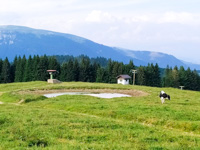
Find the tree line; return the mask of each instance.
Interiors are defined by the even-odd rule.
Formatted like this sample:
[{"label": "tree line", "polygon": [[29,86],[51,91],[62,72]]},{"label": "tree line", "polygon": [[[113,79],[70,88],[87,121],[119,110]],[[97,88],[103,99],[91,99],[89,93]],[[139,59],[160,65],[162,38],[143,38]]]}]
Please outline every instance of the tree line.
[{"label": "tree line", "polygon": [[[47,70],[52,69],[58,71],[53,77],[62,81],[74,81],[91,82],[112,83],[116,83],[117,81],[116,77],[121,74],[126,74],[132,77],[133,75],[131,69],[137,69],[136,78],[136,84],[139,85],[158,87],[172,87],[179,88],[179,86],[184,86],[184,89],[195,90],[200,91],[200,77],[197,71],[189,68],[185,69],[182,65],[179,69],[176,65],[173,69],[168,66],[164,69],[159,68],[158,64],[149,64],[146,66],[141,66],[137,67],[132,60],[127,64],[102,57],[92,58],[82,55],[77,57],[69,56],[40,56],[37,55],[33,56],[29,56],[28,58],[19,56],[17,57],[10,63],[7,57],[4,60],[0,59],[0,83],[22,82],[35,81],[46,81],[49,77]],[[129,83],[132,84],[132,78]]]}]

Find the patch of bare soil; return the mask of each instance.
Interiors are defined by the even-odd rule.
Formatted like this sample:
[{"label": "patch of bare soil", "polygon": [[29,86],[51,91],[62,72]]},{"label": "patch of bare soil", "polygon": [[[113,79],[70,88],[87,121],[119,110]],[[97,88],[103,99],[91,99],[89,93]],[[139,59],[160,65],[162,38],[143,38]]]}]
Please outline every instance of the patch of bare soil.
[{"label": "patch of bare soil", "polygon": [[57,93],[72,92],[83,92],[98,93],[117,93],[130,95],[134,97],[146,96],[149,94],[143,91],[135,90],[126,90],[110,89],[60,89],[58,90],[43,90],[27,91],[21,91],[18,93],[23,94],[37,94],[41,95],[53,93]]},{"label": "patch of bare soil", "polygon": [[18,104],[20,104],[24,102],[24,100],[23,99],[19,101]]}]

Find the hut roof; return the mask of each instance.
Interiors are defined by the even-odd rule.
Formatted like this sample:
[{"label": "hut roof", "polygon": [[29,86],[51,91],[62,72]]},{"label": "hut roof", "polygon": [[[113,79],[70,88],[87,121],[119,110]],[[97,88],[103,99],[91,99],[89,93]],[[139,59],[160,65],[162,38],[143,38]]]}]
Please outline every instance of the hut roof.
[{"label": "hut roof", "polygon": [[118,78],[128,79],[132,78],[128,75],[120,75],[115,78],[119,79]]},{"label": "hut roof", "polygon": [[56,70],[47,70],[47,72],[56,72]]}]

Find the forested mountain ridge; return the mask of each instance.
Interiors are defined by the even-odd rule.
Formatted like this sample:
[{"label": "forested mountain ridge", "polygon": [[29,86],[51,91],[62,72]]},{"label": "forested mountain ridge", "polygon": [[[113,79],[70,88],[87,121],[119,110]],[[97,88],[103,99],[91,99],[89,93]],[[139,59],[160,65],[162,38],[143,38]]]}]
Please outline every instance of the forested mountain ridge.
[{"label": "forested mountain ridge", "polygon": [[26,55],[24,56],[35,55],[67,55],[78,56],[82,54],[91,57],[101,57],[110,58],[113,60],[120,61],[124,63],[129,63],[130,60],[133,60],[134,64],[138,66],[143,65],[147,66],[149,62],[154,64],[158,63],[161,68],[165,68],[168,65],[172,67],[176,66],[181,67],[179,66],[184,66],[185,68],[189,67],[192,69],[200,69],[200,65],[187,64],[178,59],[173,56],[162,53],[146,51],[135,51],[123,49],[121,48],[111,47],[96,43],[90,40],[77,36],[69,34],[61,33],[50,31],[34,29],[20,26],[0,26],[0,57],[4,60],[7,56],[9,60],[13,60],[15,56],[21,56]]}]

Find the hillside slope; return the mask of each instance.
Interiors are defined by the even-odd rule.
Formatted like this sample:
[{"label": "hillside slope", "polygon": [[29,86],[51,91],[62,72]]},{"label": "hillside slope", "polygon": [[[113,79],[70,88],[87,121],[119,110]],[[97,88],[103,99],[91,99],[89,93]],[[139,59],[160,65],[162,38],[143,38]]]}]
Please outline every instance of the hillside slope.
[{"label": "hillside slope", "polygon": [[186,64],[179,60],[173,56],[162,53],[146,51],[136,51],[123,49],[119,48],[111,47],[96,43],[90,40],[80,37],[74,35],[43,30],[34,29],[25,27],[17,26],[0,26],[0,54],[1,58],[7,57],[11,60],[13,60],[15,56],[32,55],[70,55],[77,56],[82,54],[86,55],[90,57],[95,57],[99,56],[127,63],[131,60],[133,60],[135,65],[139,66],[140,65],[146,65],[149,63],[158,63],[160,67],[164,68],[168,65],[173,67],[174,65],[188,67],[200,69],[200,65]]},{"label": "hillside slope", "polygon": [[[58,84],[49,84],[46,82],[29,82],[23,83],[0,84],[0,89],[1,93],[0,98],[0,107],[1,111],[0,120],[0,149],[31,149],[38,150],[44,148],[52,150],[57,149],[121,149],[129,150],[130,149],[200,149],[200,141],[199,130],[200,126],[199,122],[200,116],[200,93],[192,91],[182,90],[171,88],[161,88],[171,96],[171,101],[167,101],[162,105],[158,95],[161,89],[157,88],[141,86],[126,86],[114,84],[91,83],[75,82],[70,82]],[[73,91],[74,89],[78,90],[107,90],[105,89],[115,90],[115,94],[124,91],[139,91],[147,93],[148,95],[108,99],[94,97],[85,95],[65,95],[52,98],[47,98],[41,95],[45,93],[63,92],[69,90]]]}]

